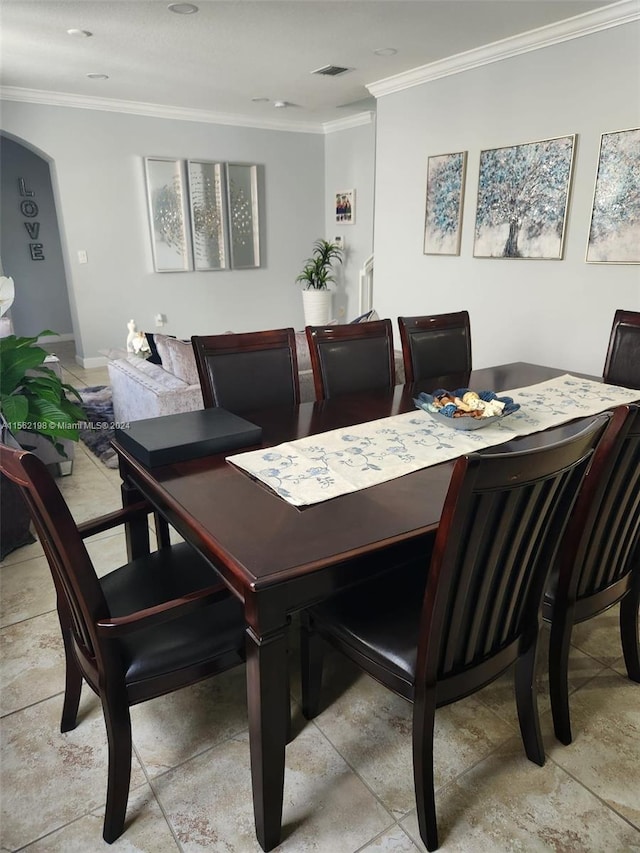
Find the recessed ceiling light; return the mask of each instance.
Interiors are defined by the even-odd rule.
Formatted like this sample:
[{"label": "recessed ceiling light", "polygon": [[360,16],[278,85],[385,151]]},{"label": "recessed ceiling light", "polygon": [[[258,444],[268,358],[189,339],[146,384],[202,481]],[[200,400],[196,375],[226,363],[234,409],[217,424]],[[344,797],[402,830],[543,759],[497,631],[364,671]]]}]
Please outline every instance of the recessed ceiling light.
[{"label": "recessed ceiling light", "polygon": [[199,7],[191,3],[175,3],[168,5],[168,9],[173,12],[177,14],[188,15],[195,13],[199,11]]},{"label": "recessed ceiling light", "polygon": [[375,55],[382,56],[391,56],[397,54],[397,49],[390,47],[385,48],[380,48],[373,51]]},{"label": "recessed ceiling light", "polygon": [[257,103],[268,102],[270,98],[264,97],[255,97],[251,98],[251,102]]},{"label": "recessed ceiling light", "polygon": [[102,73],[89,73],[86,75],[88,79],[103,80],[109,79],[109,75]]},{"label": "recessed ceiling light", "polygon": [[82,37],[90,37],[94,34],[89,31],[77,28],[71,28],[67,29],[67,33],[71,36]]},{"label": "recessed ceiling light", "polygon": [[287,108],[289,105],[289,103],[285,101],[281,100],[277,100],[276,102],[275,100],[273,106],[278,109]]}]

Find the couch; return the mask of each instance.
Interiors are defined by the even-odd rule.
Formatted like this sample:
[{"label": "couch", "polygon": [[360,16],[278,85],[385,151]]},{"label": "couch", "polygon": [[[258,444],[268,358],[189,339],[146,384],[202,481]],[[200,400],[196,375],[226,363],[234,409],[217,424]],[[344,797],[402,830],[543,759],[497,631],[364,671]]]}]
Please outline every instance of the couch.
[{"label": "couch", "polygon": [[[196,410],[204,407],[197,370],[191,342],[177,339],[170,336],[156,334],[147,336],[153,353],[148,359],[134,353],[115,351],[109,353],[108,371],[113,395],[114,419],[116,423],[125,423],[142,419]],[[296,332],[296,342],[301,402],[315,401],[315,395],[310,356],[305,331]],[[404,382],[404,371],[401,353],[396,352],[396,382]]]}]

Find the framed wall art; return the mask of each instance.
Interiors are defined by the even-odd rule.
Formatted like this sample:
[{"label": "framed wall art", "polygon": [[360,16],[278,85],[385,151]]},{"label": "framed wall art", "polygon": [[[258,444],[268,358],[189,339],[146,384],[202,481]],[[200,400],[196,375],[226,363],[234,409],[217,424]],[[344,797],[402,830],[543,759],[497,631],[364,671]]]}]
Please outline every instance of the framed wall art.
[{"label": "framed wall art", "polygon": [[257,165],[226,163],[226,170],[231,264],[234,269],[254,268],[260,266],[259,223],[258,182]]},{"label": "framed wall art", "polygon": [[462,223],[462,212],[467,156],[467,151],[428,157],[424,241],[423,253],[429,255],[460,255],[460,250]]},{"label": "framed wall art", "polygon": [[223,270],[229,268],[229,260],[227,226],[227,203],[224,164],[210,161],[188,161],[187,165],[193,246],[194,266],[196,270]]},{"label": "framed wall art", "polygon": [[145,158],[145,168],[149,218],[154,268],[158,272],[185,271],[193,269],[190,241],[190,233],[188,217],[185,161],[161,158]]},{"label": "framed wall art", "polygon": [[513,146],[481,151],[475,228],[474,257],[483,258],[560,260],[563,256],[565,231],[575,147],[575,135],[561,137]]},{"label": "framed wall art", "polygon": [[586,257],[587,263],[617,263],[640,264],[640,128],[612,132],[603,133],[601,137]]},{"label": "framed wall art", "polygon": [[336,223],[343,225],[350,225],[355,223],[355,189],[350,189],[335,193],[335,209]]}]

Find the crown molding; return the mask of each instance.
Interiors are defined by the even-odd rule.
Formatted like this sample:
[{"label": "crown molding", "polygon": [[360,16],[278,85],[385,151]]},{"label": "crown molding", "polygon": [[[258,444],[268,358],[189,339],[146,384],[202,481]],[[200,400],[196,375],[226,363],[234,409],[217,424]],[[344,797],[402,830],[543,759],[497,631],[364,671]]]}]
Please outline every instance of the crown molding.
[{"label": "crown molding", "polygon": [[217,124],[290,132],[325,134],[324,126],[320,123],[257,119],[246,116],[146,103],[104,98],[90,98],[72,94],[14,87],[0,87],[0,98],[5,100],[82,109],[88,109],[137,115],[157,118],[204,123]]},{"label": "crown molding", "polygon": [[348,117],[324,123],[322,127],[325,134],[336,132],[352,128],[369,124],[373,122],[376,113],[372,111],[366,111]]},{"label": "crown molding", "polygon": [[622,0],[620,2],[515,36],[467,51],[366,85],[369,92],[377,98],[444,77],[453,75],[516,56],[635,21],[640,19],[640,0]]}]

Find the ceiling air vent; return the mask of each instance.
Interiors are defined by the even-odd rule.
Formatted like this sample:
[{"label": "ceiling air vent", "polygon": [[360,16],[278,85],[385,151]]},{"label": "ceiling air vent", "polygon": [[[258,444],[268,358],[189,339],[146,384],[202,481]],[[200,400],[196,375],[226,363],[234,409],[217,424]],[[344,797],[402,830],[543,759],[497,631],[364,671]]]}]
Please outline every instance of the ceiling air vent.
[{"label": "ceiling air vent", "polygon": [[331,65],[327,65],[311,72],[313,74],[335,77],[343,74],[354,69],[346,67]]}]

